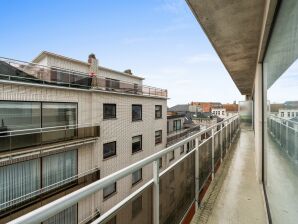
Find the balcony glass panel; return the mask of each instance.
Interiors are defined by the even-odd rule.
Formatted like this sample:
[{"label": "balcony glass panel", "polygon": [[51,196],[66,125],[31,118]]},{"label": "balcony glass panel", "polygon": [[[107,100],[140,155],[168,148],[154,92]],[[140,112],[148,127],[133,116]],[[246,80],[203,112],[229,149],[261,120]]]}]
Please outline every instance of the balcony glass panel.
[{"label": "balcony glass panel", "polygon": [[160,177],[160,205],[159,209],[160,215],[160,223],[180,223],[187,210],[188,210],[194,200],[195,196],[195,154],[193,151],[186,159],[180,162],[167,172]]},{"label": "balcony glass panel", "polygon": [[100,223],[106,224],[110,224],[114,223],[119,224],[128,224],[126,223],[137,224],[142,223],[147,224],[151,224],[153,223],[152,218],[152,202],[153,204],[152,194],[153,188],[151,184],[150,186],[146,188],[142,191],[136,196],[130,200],[124,205],[114,213],[107,218],[102,222]]},{"label": "balcony glass panel", "polygon": [[211,175],[212,171],[212,138],[209,138],[203,142],[199,147],[199,189],[201,190],[205,185],[207,181]]},{"label": "balcony glass panel", "polygon": [[221,149],[220,136],[220,132],[216,132],[218,133],[215,133],[214,138],[214,164],[217,164],[219,161],[221,157]]}]

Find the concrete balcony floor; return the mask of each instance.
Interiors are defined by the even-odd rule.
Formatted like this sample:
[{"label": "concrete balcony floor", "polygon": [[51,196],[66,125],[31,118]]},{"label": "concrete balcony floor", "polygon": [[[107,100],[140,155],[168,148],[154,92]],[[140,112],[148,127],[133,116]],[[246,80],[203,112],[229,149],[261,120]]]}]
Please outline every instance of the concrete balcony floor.
[{"label": "concrete balcony floor", "polygon": [[254,149],[254,142],[253,131],[246,127],[242,127],[239,136],[235,138],[223,164],[215,176],[215,178],[208,190],[200,207],[196,213],[192,221],[192,224],[202,223],[213,224],[253,224],[260,224],[267,223],[264,200],[261,186],[258,182],[256,176]]}]

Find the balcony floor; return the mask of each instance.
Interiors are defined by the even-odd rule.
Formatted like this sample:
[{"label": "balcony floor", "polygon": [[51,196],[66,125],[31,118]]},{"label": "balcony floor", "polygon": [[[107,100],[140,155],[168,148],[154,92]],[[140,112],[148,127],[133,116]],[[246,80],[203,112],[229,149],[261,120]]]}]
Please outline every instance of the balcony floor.
[{"label": "balcony floor", "polygon": [[215,224],[228,224],[233,223],[250,224],[267,223],[264,200],[262,194],[261,185],[257,182],[254,155],[254,143],[253,132],[247,128],[243,127],[240,132],[240,136],[235,139],[230,150],[231,150],[222,166],[219,170],[206,195],[201,207],[195,215],[192,221],[192,224],[202,223]]}]

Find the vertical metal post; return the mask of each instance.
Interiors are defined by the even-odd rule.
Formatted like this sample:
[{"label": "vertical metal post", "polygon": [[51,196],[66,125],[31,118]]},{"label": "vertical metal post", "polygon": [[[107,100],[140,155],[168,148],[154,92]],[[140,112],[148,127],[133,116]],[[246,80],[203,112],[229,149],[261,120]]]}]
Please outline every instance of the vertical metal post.
[{"label": "vertical metal post", "polygon": [[285,146],[286,151],[289,155],[289,135],[288,131],[289,133],[289,128],[288,121],[285,122],[286,131]]},{"label": "vertical metal post", "polygon": [[212,128],[212,181],[214,178],[215,169],[214,156],[215,143],[214,134],[214,128]]},{"label": "vertical metal post", "polygon": [[221,152],[220,156],[221,154],[221,164],[223,160],[223,126],[221,123],[220,136],[220,151],[221,149],[220,154]]},{"label": "vertical metal post", "polygon": [[153,162],[153,223],[155,224],[159,224],[159,160],[157,160]]},{"label": "vertical metal post", "polygon": [[230,125],[228,126],[230,126],[229,130],[230,132],[229,136],[230,146],[231,146],[232,141],[231,143],[232,139],[232,121],[230,121]]},{"label": "vertical metal post", "polygon": [[198,136],[195,140],[195,148],[196,146],[195,153],[195,198],[196,204],[195,202],[196,210],[200,209],[199,208],[199,195],[200,191],[199,186],[199,141]]}]

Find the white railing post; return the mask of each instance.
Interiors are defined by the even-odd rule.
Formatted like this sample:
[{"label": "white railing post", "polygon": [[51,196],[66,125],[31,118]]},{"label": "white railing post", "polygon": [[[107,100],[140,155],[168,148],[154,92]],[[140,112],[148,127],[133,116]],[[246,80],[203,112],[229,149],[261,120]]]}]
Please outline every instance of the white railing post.
[{"label": "white railing post", "polygon": [[199,190],[200,192],[199,185],[199,141],[198,136],[195,140],[195,148],[196,146],[195,153],[195,200],[196,204],[195,202],[196,210],[200,209],[199,208]]},{"label": "white railing post", "polygon": [[155,160],[153,163],[153,223],[155,224],[159,224],[159,160]]},{"label": "white railing post", "polygon": [[286,131],[285,146],[286,151],[289,155],[289,142],[288,144],[289,140],[289,125],[287,120],[285,123]]},{"label": "white railing post", "polygon": [[232,141],[231,143],[232,138],[231,134],[232,136],[232,121],[230,121],[230,125],[228,126],[230,126],[229,131],[230,132],[229,137],[230,147],[232,143]]},{"label": "white railing post", "polygon": [[212,135],[212,181],[214,178],[215,167],[214,160],[214,154],[215,144],[214,133],[214,129],[213,127],[211,131]]}]

